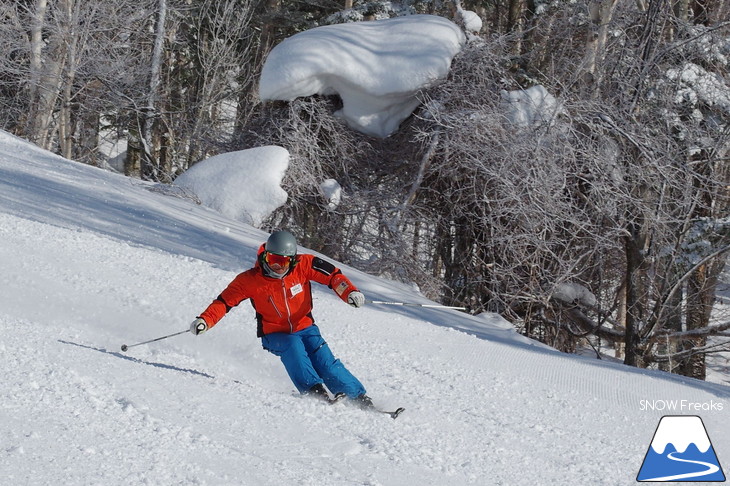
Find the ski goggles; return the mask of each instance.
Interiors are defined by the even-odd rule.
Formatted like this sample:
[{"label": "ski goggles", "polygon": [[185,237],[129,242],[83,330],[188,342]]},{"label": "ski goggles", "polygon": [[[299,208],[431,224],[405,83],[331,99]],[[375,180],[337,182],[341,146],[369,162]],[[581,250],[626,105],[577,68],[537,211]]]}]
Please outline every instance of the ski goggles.
[{"label": "ski goggles", "polygon": [[265,252],[264,257],[265,262],[270,266],[276,265],[282,268],[285,268],[291,265],[294,257]]}]

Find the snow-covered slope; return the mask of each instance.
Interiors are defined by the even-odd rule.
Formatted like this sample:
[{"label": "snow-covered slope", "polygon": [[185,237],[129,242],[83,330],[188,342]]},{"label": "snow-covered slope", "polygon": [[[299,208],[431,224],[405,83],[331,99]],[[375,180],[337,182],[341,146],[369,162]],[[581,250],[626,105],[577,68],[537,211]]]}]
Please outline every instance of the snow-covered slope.
[{"label": "snow-covered slope", "polygon": [[[632,485],[662,414],[701,415],[721,464],[730,464],[730,438],[726,433],[730,405],[730,388],[563,354],[533,344],[503,326],[498,316],[473,317],[454,311],[370,306],[352,310],[323,286],[315,289],[315,316],[333,350],[363,382],[376,403],[384,407],[404,406],[407,410],[396,422],[384,415],[369,414],[343,404],[328,407],[296,395],[278,360],[263,350],[255,336],[254,313],[247,302],[232,311],[216,328],[198,338],[187,334],[120,352],[119,347],[183,330],[238,271],[249,266],[266,234],[182,199],[160,194],[160,188],[55,157],[0,131],[0,355],[4,367],[0,377],[0,476],[5,484],[50,485],[196,485],[524,485]],[[370,298],[426,302],[408,288],[344,268]],[[647,409],[647,404],[670,404],[676,399],[676,411]]]}]

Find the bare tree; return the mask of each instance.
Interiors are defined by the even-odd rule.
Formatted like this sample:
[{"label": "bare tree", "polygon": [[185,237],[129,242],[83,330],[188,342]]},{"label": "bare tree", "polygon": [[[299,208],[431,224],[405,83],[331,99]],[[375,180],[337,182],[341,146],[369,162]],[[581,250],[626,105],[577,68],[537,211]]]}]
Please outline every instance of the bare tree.
[{"label": "bare tree", "polygon": [[142,131],[140,139],[142,146],[142,165],[141,176],[146,179],[158,181],[162,179],[161,169],[159,165],[158,148],[153,146],[153,134],[155,119],[159,117],[158,100],[161,83],[163,50],[166,33],[167,0],[158,0],[155,18],[155,24],[154,39],[148,75],[149,84],[142,122]]},{"label": "bare tree", "polygon": [[248,67],[250,49],[257,32],[250,26],[254,3],[247,0],[179,2],[148,0],[141,2],[79,2],[75,0],[50,1],[3,3],[3,38],[10,40],[10,50],[0,57],[3,90],[10,96],[4,103],[8,110],[7,128],[65,156],[95,164],[103,163],[100,145],[107,139],[113,142],[120,139],[128,142],[125,173],[157,180],[171,180],[175,173],[210,153],[211,148],[226,142],[232,136],[239,86],[252,87],[255,70]]},{"label": "bare tree", "polygon": [[[140,146],[149,153],[148,157],[153,163],[153,171],[141,177],[168,182],[196,162],[227,145],[233,135],[240,85],[250,88],[255,70],[250,68],[252,47],[255,32],[251,25],[253,6],[248,0],[229,0],[222,2],[203,0],[186,6],[168,5],[164,20],[160,12],[156,18],[165,22],[164,32],[157,31],[155,46],[159,45],[158,40],[165,39],[165,49],[160,51],[159,67],[162,71],[159,83],[152,83],[146,93],[146,110],[138,115],[144,139]],[[154,109],[150,108],[150,99],[156,100]],[[132,152],[127,157],[134,159],[136,153]],[[153,55],[153,67],[158,64]]]},{"label": "bare tree", "polygon": [[[68,44],[69,24],[64,17],[71,9],[74,0],[62,0],[50,10],[46,0],[36,0],[28,13],[31,19],[30,102],[30,109],[26,130],[31,140],[40,146],[47,149],[51,148],[53,127],[51,121],[56,108],[61,89],[61,76],[65,65],[68,61],[67,50],[73,44]],[[43,38],[43,29],[49,27],[47,39]]]},{"label": "bare tree", "polygon": [[[27,106],[8,128],[48,149],[54,150],[66,156],[93,163],[98,149],[97,139],[103,124],[99,115],[106,112],[113,116],[122,104],[118,100],[130,98],[129,79],[135,79],[136,67],[130,46],[122,36],[140,27],[134,25],[145,5],[114,2],[79,2],[71,0],[47,2],[39,0],[34,2],[5,3],[4,8],[9,21],[2,28],[12,34],[10,48],[7,56],[2,57],[3,85],[13,92],[19,101],[18,106]],[[123,96],[117,95],[124,90],[128,92]]]},{"label": "bare tree", "polygon": [[205,0],[201,4],[196,15],[196,22],[191,26],[194,42],[194,58],[198,75],[195,87],[195,97],[191,99],[191,129],[185,134],[184,145],[188,147],[186,164],[179,169],[182,170],[209,155],[232,136],[234,124],[244,121],[251,107],[242,106],[236,92],[253,88],[258,67],[253,54],[255,50],[255,31],[252,25],[254,12],[252,3],[238,0],[221,1]]}]

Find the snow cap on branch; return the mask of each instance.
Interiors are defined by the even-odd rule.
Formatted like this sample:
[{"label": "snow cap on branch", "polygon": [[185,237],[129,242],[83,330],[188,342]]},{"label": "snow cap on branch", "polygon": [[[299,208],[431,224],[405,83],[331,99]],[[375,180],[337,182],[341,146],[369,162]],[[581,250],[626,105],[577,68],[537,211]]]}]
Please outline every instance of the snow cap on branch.
[{"label": "snow cap on branch", "polygon": [[339,183],[334,179],[327,179],[321,183],[319,187],[323,196],[327,202],[327,209],[331,211],[337,208],[341,202],[342,194],[342,189]]},{"label": "snow cap on branch", "polygon": [[501,90],[501,106],[508,120],[514,125],[521,127],[527,127],[544,124],[552,125],[556,116],[565,110],[562,106],[542,85],[536,85],[524,90],[509,91]]},{"label": "snow cap on branch", "polygon": [[469,32],[477,33],[481,31],[483,24],[481,19],[477,13],[469,10],[465,10],[459,7],[456,12],[456,18],[459,23],[461,23],[466,31]]},{"label": "snow cap on branch", "polygon": [[568,283],[562,283],[557,285],[552,295],[552,298],[564,303],[569,304],[577,303],[592,307],[597,305],[597,298],[590,290],[580,284],[567,282]]},{"label": "snow cap on branch", "polygon": [[404,119],[408,117],[419,104],[415,93],[447,77],[453,57],[461,50],[466,38],[459,27],[448,19],[431,15],[413,15],[382,20],[322,26],[299,33],[285,40],[273,49],[266,60],[261,74],[259,92],[261,99],[290,101],[298,97],[337,94],[342,98],[343,107],[338,113],[352,128],[370,136],[386,137],[393,133]]}]

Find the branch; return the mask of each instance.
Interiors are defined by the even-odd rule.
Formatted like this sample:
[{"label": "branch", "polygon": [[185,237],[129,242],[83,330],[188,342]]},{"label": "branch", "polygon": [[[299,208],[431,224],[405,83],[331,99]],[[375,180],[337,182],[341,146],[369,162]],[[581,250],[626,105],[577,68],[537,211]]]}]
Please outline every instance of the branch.
[{"label": "branch", "polygon": [[623,341],[625,334],[621,331],[604,327],[603,324],[595,321],[583,313],[581,309],[574,307],[564,310],[570,320],[580,328],[582,332],[576,332],[556,321],[547,318],[541,310],[539,315],[540,319],[545,323],[557,328],[561,328],[565,330],[575,337],[584,337],[590,335],[595,335],[614,343]]},{"label": "branch", "polygon": [[723,29],[727,27],[730,23],[726,21],[718,24],[712,27],[705,31],[699,33],[689,38],[676,43],[672,44],[668,47],[659,53],[654,57],[653,62],[655,64],[664,57],[673,51],[687,44],[693,43],[698,39],[702,37]]},{"label": "branch", "polygon": [[650,339],[655,332],[661,320],[667,301],[674,295],[696,270],[709,261],[721,255],[726,252],[730,251],[730,245],[726,245],[707,256],[702,259],[691,268],[679,279],[662,300],[662,304],[656,317],[653,323],[643,335],[642,342],[645,342]]},{"label": "branch", "polygon": [[396,209],[396,213],[391,231],[396,233],[401,223],[402,215],[415,198],[417,193],[421,186],[427,169],[438,147],[440,136],[440,132],[436,130],[429,144],[428,148],[421,159],[421,161],[417,175],[411,186],[410,190],[402,202]]},{"label": "branch", "polygon": [[665,331],[657,334],[650,339],[649,342],[658,342],[663,339],[675,339],[692,338],[712,336],[723,335],[724,331],[730,330],[730,321],[729,321],[721,325],[713,326],[708,326],[701,328],[678,332]]},{"label": "branch", "polygon": [[694,347],[677,353],[667,354],[655,354],[646,357],[647,361],[652,361],[657,363],[668,362],[671,360],[680,360],[700,354],[708,354],[722,352],[730,350],[730,341],[726,341],[718,344],[712,344],[700,347]]},{"label": "branch", "polygon": [[602,338],[607,339],[612,342],[623,341],[625,335],[623,331],[604,327],[602,323],[596,322],[585,314],[581,309],[575,307],[567,310],[567,313],[571,319],[582,327],[590,329],[590,334],[594,334]]}]

